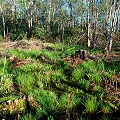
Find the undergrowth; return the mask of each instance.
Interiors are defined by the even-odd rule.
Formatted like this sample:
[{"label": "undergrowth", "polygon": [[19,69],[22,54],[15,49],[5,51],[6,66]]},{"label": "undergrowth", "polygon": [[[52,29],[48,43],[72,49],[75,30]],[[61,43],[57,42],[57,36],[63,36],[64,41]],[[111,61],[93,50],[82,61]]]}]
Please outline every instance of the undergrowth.
[{"label": "undergrowth", "polygon": [[[41,50],[9,50],[8,53],[18,57],[20,59],[24,60],[29,59],[33,61],[27,65],[16,68],[12,68],[10,61],[6,58],[2,58],[0,61],[0,114],[1,118],[9,119],[10,115],[20,115],[21,120],[37,120],[41,118],[51,120],[62,118],[63,114],[65,119],[86,119],[86,114],[92,115],[96,115],[102,113],[101,119],[106,120],[109,118],[103,114],[106,113],[111,113],[113,110],[118,109],[116,105],[111,103],[110,99],[106,97],[105,87],[103,84],[103,80],[110,80],[120,69],[120,64],[117,66],[114,65],[114,63],[109,66],[107,66],[102,60],[97,62],[91,60],[85,61],[80,65],[74,66],[63,60],[63,58],[68,57],[74,54],[77,49],[79,49],[79,46],[65,46],[65,52],[61,51],[61,46],[51,46],[55,48],[55,51]],[[8,117],[5,116],[8,115]]]}]

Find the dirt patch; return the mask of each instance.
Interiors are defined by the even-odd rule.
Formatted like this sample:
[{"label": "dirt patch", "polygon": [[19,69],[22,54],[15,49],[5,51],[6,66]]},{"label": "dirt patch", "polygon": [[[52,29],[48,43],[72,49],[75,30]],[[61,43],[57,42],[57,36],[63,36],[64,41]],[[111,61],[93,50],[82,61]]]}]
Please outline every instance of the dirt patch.
[{"label": "dirt patch", "polygon": [[39,41],[31,41],[25,40],[23,41],[19,41],[11,42],[1,43],[0,47],[5,50],[14,49],[27,50],[38,50],[46,48],[48,45],[49,44],[51,43],[43,43]]}]

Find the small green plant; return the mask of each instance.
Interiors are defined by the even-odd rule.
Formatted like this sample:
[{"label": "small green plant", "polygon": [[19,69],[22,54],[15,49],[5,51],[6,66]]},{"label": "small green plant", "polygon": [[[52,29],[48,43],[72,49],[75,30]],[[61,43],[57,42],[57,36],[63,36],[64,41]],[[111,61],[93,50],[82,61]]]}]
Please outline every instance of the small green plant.
[{"label": "small green plant", "polygon": [[94,97],[92,96],[86,100],[85,107],[86,108],[85,111],[90,114],[94,114],[97,110],[99,103],[97,101],[97,97]]},{"label": "small green plant", "polygon": [[75,81],[79,81],[80,80],[84,77],[85,73],[84,69],[80,68],[76,68],[72,74],[73,80]]},{"label": "small green plant", "polygon": [[81,100],[80,96],[78,96],[73,93],[67,93],[63,94],[60,98],[59,103],[59,107],[61,110],[65,110],[64,111],[69,109],[70,110],[74,109],[77,105],[81,105]]},{"label": "small green plant", "polygon": [[60,70],[54,70],[56,71],[52,71],[52,80],[55,81],[59,82],[61,79],[65,79],[65,77],[62,71]]},{"label": "small green plant", "polygon": [[91,73],[88,73],[87,75],[88,77],[91,82],[95,82],[100,83],[102,80],[102,78],[100,74],[96,71],[95,71]]},{"label": "small green plant", "polygon": [[105,65],[103,61],[101,60],[97,62],[97,70],[102,71],[106,70],[105,69]]},{"label": "small green plant", "polygon": [[48,118],[48,120],[54,120],[53,116],[50,115]]},{"label": "small green plant", "polygon": [[1,76],[6,74],[10,74],[9,73],[11,70],[11,66],[7,60],[6,56],[0,60],[0,74]]},{"label": "small green plant", "polygon": [[17,82],[20,90],[20,92],[24,92],[24,90],[27,94],[28,93],[34,89],[32,88],[36,87],[34,85],[35,79],[32,74],[29,74],[19,73],[16,78],[16,84]]},{"label": "small green plant", "polygon": [[95,62],[91,60],[87,62],[83,62],[82,65],[84,68],[85,69],[87,70],[85,71],[93,70],[94,69],[95,71],[96,67],[96,62]]},{"label": "small green plant", "polygon": [[112,111],[112,107],[114,107],[110,105],[112,104],[110,103],[106,101],[107,102],[101,103],[102,112],[103,111],[105,113],[111,113]]},{"label": "small green plant", "polygon": [[80,87],[81,85],[83,89],[84,88],[86,90],[88,90],[90,85],[90,81],[82,79],[79,81]]},{"label": "small green plant", "polygon": [[14,92],[14,87],[12,79],[13,75],[11,74],[7,74],[2,76],[1,75],[0,86],[0,95],[3,95],[8,94]]},{"label": "small green plant", "polygon": [[105,115],[104,114],[100,120],[111,120],[111,118]]},{"label": "small green plant", "polygon": [[71,55],[75,54],[76,47],[72,46],[74,47],[69,46],[65,46],[65,51],[64,52],[65,54],[70,56]]},{"label": "small green plant", "polygon": [[35,114],[31,112],[29,114],[21,116],[20,119],[23,120],[37,120],[37,118]]},{"label": "small green plant", "polygon": [[47,115],[56,113],[58,109],[58,99],[55,93],[50,91],[49,92],[45,90],[39,90],[37,91],[36,89],[35,94],[37,97],[38,101],[40,105],[37,109],[37,115],[41,117],[44,115]]}]

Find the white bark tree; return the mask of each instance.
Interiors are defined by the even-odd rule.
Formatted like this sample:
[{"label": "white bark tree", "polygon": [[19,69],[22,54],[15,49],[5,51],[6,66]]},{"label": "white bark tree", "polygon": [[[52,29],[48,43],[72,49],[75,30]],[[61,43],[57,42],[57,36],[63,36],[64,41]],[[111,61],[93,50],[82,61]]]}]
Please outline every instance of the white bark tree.
[{"label": "white bark tree", "polygon": [[92,46],[91,45],[90,36],[90,0],[88,3],[88,47]]},{"label": "white bark tree", "polygon": [[0,5],[0,10],[2,15],[2,19],[3,29],[3,35],[4,39],[6,39],[6,35],[5,26],[6,28],[5,21],[5,8],[4,10],[5,6],[5,1],[2,1]]},{"label": "white bark tree", "polygon": [[105,49],[105,50],[108,54],[110,50],[111,52],[113,40],[113,36],[115,32],[116,27],[118,19],[118,15],[119,16],[117,12],[119,7],[118,4],[118,0],[114,0],[112,1],[107,1],[106,4],[108,6],[106,14],[106,19],[107,27],[106,25],[107,29],[106,27],[108,35],[107,36],[107,43]]}]

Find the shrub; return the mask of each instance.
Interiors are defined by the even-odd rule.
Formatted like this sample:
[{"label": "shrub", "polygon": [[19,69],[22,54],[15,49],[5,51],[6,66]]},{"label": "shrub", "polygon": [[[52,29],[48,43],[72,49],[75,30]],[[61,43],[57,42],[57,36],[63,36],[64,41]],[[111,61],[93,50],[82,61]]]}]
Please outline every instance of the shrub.
[{"label": "shrub", "polygon": [[46,34],[46,30],[42,27],[36,27],[35,30],[35,37],[41,40],[44,40]]}]

